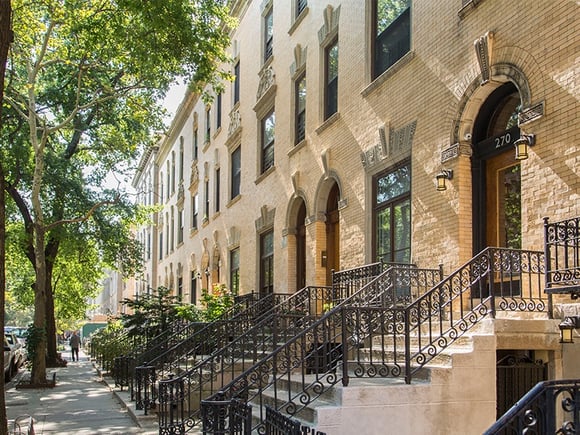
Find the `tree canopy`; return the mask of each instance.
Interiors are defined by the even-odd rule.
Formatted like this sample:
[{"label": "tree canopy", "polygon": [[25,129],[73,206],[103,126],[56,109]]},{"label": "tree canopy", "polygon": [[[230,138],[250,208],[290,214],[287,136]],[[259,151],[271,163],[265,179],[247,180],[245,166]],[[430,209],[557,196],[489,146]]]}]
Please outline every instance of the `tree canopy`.
[{"label": "tree canopy", "polygon": [[[162,111],[158,102],[176,78],[181,77],[197,91],[207,84],[218,87],[230,74],[217,66],[227,63],[228,28],[233,24],[223,0],[96,0],[16,0],[12,2],[14,36],[6,72],[4,116],[0,136],[2,143],[1,158],[5,165],[7,191],[14,205],[6,220],[20,223],[20,234],[14,236],[22,258],[27,258],[34,270],[34,327],[47,333],[49,356],[54,335],[54,298],[63,301],[80,296],[86,291],[78,277],[90,277],[92,283],[97,275],[90,273],[86,267],[119,266],[127,273],[134,272],[139,263],[140,248],[131,235],[131,223],[135,216],[133,201],[122,186],[109,183],[111,174],[128,177],[137,157],[144,147],[152,145],[162,128]],[[32,383],[42,383],[46,367],[43,361],[47,342],[39,339],[39,349],[33,362]]]}]

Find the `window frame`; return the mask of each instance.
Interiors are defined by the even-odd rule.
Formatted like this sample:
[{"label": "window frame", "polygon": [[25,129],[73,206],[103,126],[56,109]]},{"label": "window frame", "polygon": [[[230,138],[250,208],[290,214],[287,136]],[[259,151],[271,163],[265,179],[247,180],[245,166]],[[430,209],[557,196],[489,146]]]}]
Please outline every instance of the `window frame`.
[{"label": "window frame", "polygon": [[230,195],[230,200],[232,200],[241,194],[241,145],[234,150],[232,152],[230,156]]},{"label": "window frame", "polygon": [[[411,162],[406,160],[377,174],[373,178],[373,195],[372,199],[373,205],[372,225],[373,231],[373,257],[375,261],[394,262],[410,262],[412,245],[411,243],[412,225],[411,203],[412,173]],[[380,202],[378,200],[378,186],[379,180],[387,177],[403,169],[407,167],[408,175],[408,189]],[[403,248],[396,246],[398,231],[395,209],[405,203],[408,207],[408,219],[407,223],[408,232],[406,240],[406,244]],[[379,239],[378,235],[379,229],[379,216],[384,210],[389,210],[389,242],[388,251],[380,252]],[[396,254],[405,251],[408,253],[406,261],[401,260]],[[388,258],[384,257],[388,254]]]},{"label": "window frame", "polygon": [[[274,292],[274,230],[270,229],[260,234],[260,245],[259,243],[260,251],[260,282],[260,295],[270,294]],[[270,245],[272,250],[266,252],[265,246],[268,236],[272,238]]]},{"label": "window frame", "polygon": [[[306,83],[306,73],[304,70],[296,79],[294,85],[295,111],[295,144],[297,144],[304,140],[306,135],[306,100],[307,96]],[[304,89],[303,108],[304,109],[300,110],[301,97],[300,93],[300,89],[301,83],[304,83]]]},{"label": "window frame", "polygon": [[273,55],[273,35],[274,31],[273,26],[273,7],[272,5],[264,12],[263,17],[263,62],[266,63]]},{"label": "window frame", "polygon": [[[233,294],[239,294],[240,290],[239,286],[240,280],[240,250],[239,245],[238,247],[231,249],[229,257],[230,261],[230,289]],[[237,257],[237,260],[234,258]]]},{"label": "window frame", "polygon": [[[339,69],[339,53],[338,36],[335,36],[328,45],[324,47],[324,120],[326,120],[336,113],[338,112],[338,91]],[[332,79],[329,76],[331,70],[330,65],[331,51],[336,48],[336,74]]]},{"label": "window frame", "polygon": [[[275,114],[275,109],[273,108],[261,119],[261,135],[260,170],[260,174],[263,174],[271,168],[275,167],[275,127],[276,123]],[[273,125],[272,130],[273,130],[270,141],[266,142],[267,128],[267,123],[271,118]]]}]

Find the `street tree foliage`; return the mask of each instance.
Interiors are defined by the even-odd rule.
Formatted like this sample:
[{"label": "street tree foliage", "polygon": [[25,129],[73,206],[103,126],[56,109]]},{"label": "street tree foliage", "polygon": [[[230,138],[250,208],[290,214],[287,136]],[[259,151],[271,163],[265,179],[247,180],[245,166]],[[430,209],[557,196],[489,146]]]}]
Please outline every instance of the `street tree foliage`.
[{"label": "street tree foliage", "polygon": [[46,380],[46,352],[50,358],[56,356],[55,329],[55,299],[72,301],[89,293],[80,281],[83,275],[93,282],[96,277],[83,268],[82,275],[77,268],[102,265],[119,266],[127,274],[136,273],[141,248],[130,235],[135,216],[133,202],[121,186],[110,182],[110,174],[130,175],[135,161],[144,146],[149,146],[162,127],[162,111],[157,103],[177,77],[184,78],[197,91],[207,85],[218,87],[230,74],[216,66],[227,62],[228,28],[233,25],[222,0],[96,0],[16,0],[12,2],[14,36],[6,72],[4,115],[0,133],[2,161],[6,172],[6,190],[17,211],[6,218],[21,222],[20,248],[34,270],[34,327],[38,334],[38,348],[33,357],[31,384],[43,384]]}]

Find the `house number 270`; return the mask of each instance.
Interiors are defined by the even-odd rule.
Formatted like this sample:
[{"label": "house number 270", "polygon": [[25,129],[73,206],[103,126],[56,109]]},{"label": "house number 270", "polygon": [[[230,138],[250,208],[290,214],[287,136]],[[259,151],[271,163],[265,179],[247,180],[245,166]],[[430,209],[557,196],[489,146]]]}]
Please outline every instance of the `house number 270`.
[{"label": "house number 270", "polygon": [[495,143],[495,148],[497,149],[502,147],[511,143],[511,135],[510,133],[506,133],[503,135],[499,136],[494,139]]}]

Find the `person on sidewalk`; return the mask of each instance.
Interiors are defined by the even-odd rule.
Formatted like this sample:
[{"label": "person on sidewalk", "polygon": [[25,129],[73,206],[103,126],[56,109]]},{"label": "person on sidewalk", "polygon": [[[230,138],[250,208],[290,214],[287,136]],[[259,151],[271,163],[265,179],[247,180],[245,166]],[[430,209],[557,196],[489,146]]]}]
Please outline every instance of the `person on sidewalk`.
[{"label": "person on sidewalk", "polygon": [[78,336],[76,331],[75,330],[70,338],[69,343],[71,347],[72,360],[74,363],[75,359],[75,355],[76,357],[76,361],[80,360],[79,359],[79,357],[80,337]]}]

